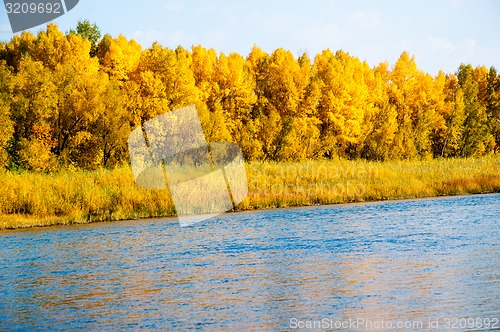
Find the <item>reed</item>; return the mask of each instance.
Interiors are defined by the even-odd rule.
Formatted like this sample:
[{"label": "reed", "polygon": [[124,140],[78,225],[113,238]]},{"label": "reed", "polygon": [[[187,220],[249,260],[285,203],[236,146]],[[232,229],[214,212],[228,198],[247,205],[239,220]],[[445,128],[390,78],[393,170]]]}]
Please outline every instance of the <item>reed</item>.
[{"label": "reed", "polygon": [[[314,160],[299,162],[254,162],[246,164],[249,187],[249,195],[236,210],[262,209],[297,206],[414,198],[434,196],[500,192],[500,155],[492,155],[479,158],[374,162],[361,160]],[[141,218],[174,216],[175,210],[168,190],[146,190],[135,185],[131,169],[125,165],[111,170],[81,171],[67,170],[49,174],[29,172],[18,173],[6,171],[0,171],[0,229],[82,223]]]}]

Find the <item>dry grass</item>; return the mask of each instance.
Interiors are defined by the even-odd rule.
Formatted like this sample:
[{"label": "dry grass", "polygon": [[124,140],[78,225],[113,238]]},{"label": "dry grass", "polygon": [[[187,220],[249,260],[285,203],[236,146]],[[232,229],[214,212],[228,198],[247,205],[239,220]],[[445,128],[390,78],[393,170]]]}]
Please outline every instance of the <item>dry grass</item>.
[{"label": "dry grass", "polygon": [[[366,201],[480,193],[500,192],[500,155],[472,159],[439,159],[424,161],[400,161],[378,162],[338,160],[327,160],[284,163],[271,162],[247,164],[247,174],[249,181],[249,196],[238,206],[238,210]],[[146,190],[135,185],[131,171],[127,165],[112,170],[84,171],[64,171],[52,174],[0,172],[0,229],[40,226],[150,217],[173,216],[175,211],[169,192],[165,190]]]},{"label": "dry grass", "polygon": [[249,165],[250,183],[249,197],[241,204],[241,208],[263,208],[367,201],[467,194],[500,192],[500,156],[489,156],[476,159],[438,159],[423,161],[399,161],[377,162],[340,160],[336,161],[311,161],[300,163],[257,163]]}]

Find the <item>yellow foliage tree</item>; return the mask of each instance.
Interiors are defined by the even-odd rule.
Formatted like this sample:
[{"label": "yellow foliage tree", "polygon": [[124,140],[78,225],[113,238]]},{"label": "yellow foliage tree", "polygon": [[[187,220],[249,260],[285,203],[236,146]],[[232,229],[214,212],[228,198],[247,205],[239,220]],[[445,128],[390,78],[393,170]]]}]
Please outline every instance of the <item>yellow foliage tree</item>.
[{"label": "yellow foliage tree", "polygon": [[431,76],[420,71],[417,67],[414,57],[410,57],[407,52],[403,52],[397,61],[390,75],[390,85],[389,94],[391,104],[395,106],[398,114],[398,129],[394,149],[395,156],[400,156],[404,158],[413,158],[419,156],[431,156],[432,152],[432,139],[433,129],[439,121],[439,115],[435,110],[441,107],[444,100],[443,91],[443,81],[442,77],[440,83],[436,89],[434,80]]},{"label": "yellow foliage tree", "polygon": [[107,50],[101,59],[101,64],[104,71],[110,75],[110,77],[119,82],[124,82],[128,80],[130,73],[136,70],[140,59],[142,48],[135,40],[127,40],[123,35],[119,35],[116,39],[112,39],[107,46]]},{"label": "yellow foliage tree", "polygon": [[13,122],[10,117],[10,109],[12,89],[12,76],[6,65],[5,61],[0,61],[0,167],[4,167],[8,165],[9,161],[8,146],[14,130],[13,126]]},{"label": "yellow foliage tree", "polygon": [[360,156],[367,159],[381,160],[385,160],[391,157],[391,152],[398,127],[397,122],[397,113],[395,107],[389,103],[388,86],[390,73],[388,69],[388,63],[384,62],[371,70],[365,70],[365,78],[370,92],[367,101],[367,109],[363,126],[363,144],[360,152]]},{"label": "yellow foliage tree", "polygon": [[250,160],[297,160],[311,158],[360,158],[372,159],[476,156],[500,151],[500,77],[494,68],[460,65],[456,75],[441,73],[433,77],[420,70],[413,57],[404,51],[392,68],[385,62],[373,67],[341,50],[334,53],[327,49],[316,55],[313,62],[307,54],[296,57],[289,51],[280,48],[269,54],[255,45],[246,58],[236,53],[224,54],[199,46],[171,49],[156,43],[144,51],[135,40],[106,35],[102,38],[97,26],[84,21],[65,35],[52,23],[36,35],[25,32],[0,45],[0,165],[47,171],[63,165],[87,168],[116,165],[127,157],[126,141],[130,130],[163,113],[192,104],[196,105],[208,141],[233,141],[241,147],[245,157]]},{"label": "yellow foliage tree", "polygon": [[14,162],[24,168],[38,170],[50,170],[55,167],[52,152],[54,141],[51,123],[55,117],[57,105],[57,99],[56,88],[52,81],[52,72],[48,69],[44,67],[40,61],[35,61],[27,56],[20,61],[18,74],[13,78],[11,108],[11,117],[14,123],[14,145],[11,152],[14,158]]},{"label": "yellow foliage tree", "polygon": [[239,144],[245,156],[249,159],[256,159],[261,157],[262,149],[261,143],[258,139],[258,125],[255,123],[252,112],[257,99],[255,92],[255,82],[248,65],[245,59],[241,56],[232,52],[229,56],[222,54],[218,58],[216,77],[219,94],[219,102],[225,114],[227,126],[233,141]]},{"label": "yellow foliage tree", "polygon": [[322,125],[322,135],[325,141],[323,154],[329,158],[337,154],[348,156],[350,152],[357,149],[357,145],[361,143],[362,136],[361,132],[367,105],[368,89],[364,81],[364,65],[357,59],[342,51],[338,51],[334,55],[330,50],[326,50],[316,56],[315,63],[315,74],[320,86],[321,96],[318,107],[318,115]]}]

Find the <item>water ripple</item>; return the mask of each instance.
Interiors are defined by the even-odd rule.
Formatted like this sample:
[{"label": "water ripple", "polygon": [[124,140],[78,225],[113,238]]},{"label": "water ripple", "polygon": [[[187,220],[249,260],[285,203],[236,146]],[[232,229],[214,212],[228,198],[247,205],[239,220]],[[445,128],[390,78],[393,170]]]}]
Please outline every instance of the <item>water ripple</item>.
[{"label": "water ripple", "polygon": [[290,319],[347,319],[424,320],[448,317],[498,318],[500,314],[499,299],[500,256],[499,237],[500,194],[462,197],[286,209],[226,214],[212,221],[182,229],[171,220],[148,220],[0,232],[0,330],[95,330],[138,329],[265,330],[288,329]]}]

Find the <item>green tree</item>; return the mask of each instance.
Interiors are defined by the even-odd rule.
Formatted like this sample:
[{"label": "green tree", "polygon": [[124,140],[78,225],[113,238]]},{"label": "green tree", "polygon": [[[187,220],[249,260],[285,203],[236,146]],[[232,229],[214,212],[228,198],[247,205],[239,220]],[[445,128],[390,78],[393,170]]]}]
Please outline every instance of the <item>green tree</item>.
[{"label": "green tree", "polygon": [[107,34],[105,34],[101,40],[99,42],[96,48],[95,57],[96,55],[99,59],[101,65],[103,64],[103,60],[106,54],[109,52],[111,44],[112,43],[114,39],[111,35]]},{"label": "green tree", "polygon": [[471,65],[467,65],[461,64],[458,70],[457,75],[460,88],[463,93],[465,118],[460,151],[460,156],[477,156],[485,153],[489,142],[492,138],[488,132],[486,107],[481,103],[480,82],[485,79],[486,74],[483,69],[478,68],[474,69]]},{"label": "green tree", "polygon": [[500,74],[497,74],[496,68],[491,67],[488,74],[488,82],[486,100],[487,115],[488,117],[489,131],[493,138],[495,142],[495,151],[500,153]]},{"label": "green tree", "polygon": [[76,34],[80,35],[83,39],[89,40],[91,46],[90,51],[90,56],[95,56],[96,54],[98,43],[101,38],[101,32],[96,23],[90,23],[89,20],[84,20],[82,21],[78,21],[77,25],[76,30],[70,30],[70,33]]}]

